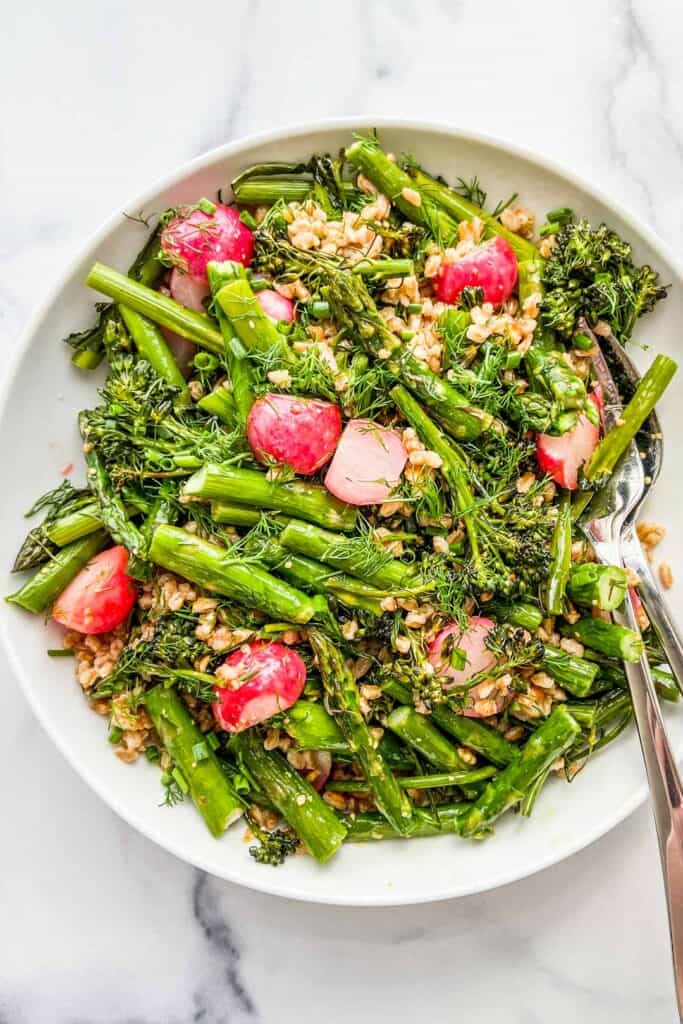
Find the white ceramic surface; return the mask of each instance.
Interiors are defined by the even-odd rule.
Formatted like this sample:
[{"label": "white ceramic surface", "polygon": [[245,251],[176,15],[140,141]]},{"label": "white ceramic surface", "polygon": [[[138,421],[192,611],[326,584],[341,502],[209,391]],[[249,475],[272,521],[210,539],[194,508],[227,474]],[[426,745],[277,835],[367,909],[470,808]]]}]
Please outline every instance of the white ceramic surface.
[{"label": "white ceramic surface", "polygon": [[[159,806],[158,772],[144,763],[128,768],[110,756],[103,722],[89,711],[72,678],[73,664],[47,659],[44,648],[59,643],[56,626],[41,624],[8,605],[0,610],[0,629],[14,668],[39,719],[78,772],[127,821],[172,852],[211,873],[263,891],[319,902],[373,905],[424,902],[486,890],[540,870],[591,842],[633,810],[646,794],[636,740],[632,733],[595,760],[571,785],[549,784],[530,821],[508,816],[486,844],[468,844],[449,837],[344,848],[333,863],[321,869],[308,858],[294,859],[276,872],[265,871],[247,856],[238,826],[219,842],[212,839],[189,804],[170,812]],[[351,129],[378,125],[385,147],[413,151],[427,167],[450,178],[480,175],[492,196],[507,195],[513,187],[538,211],[569,204],[593,221],[605,219],[634,243],[637,258],[653,263],[673,284],[669,298],[647,322],[647,339],[656,350],[676,355],[675,325],[683,313],[680,269],[649,230],[565,172],[503,144],[455,131],[376,119],[281,131],[218,149],[182,168],[158,187],[125,205],[126,212],[154,211],[216,191],[244,166],[265,159],[299,159],[314,151],[334,151],[348,140]],[[0,421],[0,433],[14,442],[0,453],[0,479],[14,478],[13,492],[0,511],[0,565],[7,565],[24,528],[20,515],[37,494],[55,484],[59,468],[66,462],[80,463],[74,413],[94,401],[93,378],[73,371],[56,339],[89,319],[92,297],[80,282],[94,258],[123,268],[141,243],[141,228],[117,214],[105,225],[58,284],[51,298],[33,319],[17,349],[18,363],[6,386]],[[651,503],[653,516],[664,523],[677,521],[676,481],[681,466],[675,445],[669,444],[664,474]],[[666,437],[681,436],[683,413],[675,388],[661,405]],[[668,714],[673,745],[683,748],[683,714]],[[16,581],[3,577],[0,582],[5,593]]]}]

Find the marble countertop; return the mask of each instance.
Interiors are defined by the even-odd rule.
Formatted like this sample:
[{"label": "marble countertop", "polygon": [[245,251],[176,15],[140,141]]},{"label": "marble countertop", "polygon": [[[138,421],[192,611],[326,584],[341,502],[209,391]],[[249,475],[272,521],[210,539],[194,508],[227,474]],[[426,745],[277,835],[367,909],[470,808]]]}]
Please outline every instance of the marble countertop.
[{"label": "marble countertop", "polygon": [[[496,0],[350,0],[334,6],[312,0],[231,0],[204,4],[65,1],[56,6],[27,0],[6,17],[0,47],[0,85],[4,96],[0,161],[0,335],[7,352],[37,297],[107,213],[178,163],[242,134],[295,121],[351,114],[429,116],[512,139],[571,166],[644,216],[669,243],[679,246],[683,225],[683,64],[679,55],[683,17],[678,0],[574,0],[572,4],[529,0],[521,7]],[[650,809],[643,808],[598,843],[551,870],[499,891],[444,904],[400,909],[358,910],[303,905],[260,895],[208,877],[166,854],[119,820],[68,767],[33,718],[0,654],[2,822],[0,849],[0,1021],[4,1024],[227,1024],[354,1020],[358,1024],[387,1019],[403,1024],[426,1012],[432,1020],[506,1020],[513,1024],[563,1024],[575,1021],[663,1024],[675,1020],[665,913]]]}]

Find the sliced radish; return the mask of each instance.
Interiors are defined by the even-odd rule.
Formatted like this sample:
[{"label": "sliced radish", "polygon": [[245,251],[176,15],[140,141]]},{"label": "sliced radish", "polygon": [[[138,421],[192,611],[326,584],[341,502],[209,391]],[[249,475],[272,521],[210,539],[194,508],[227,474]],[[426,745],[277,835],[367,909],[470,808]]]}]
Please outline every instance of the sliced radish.
[{"label": "sliced radish", "polygon": [[325,485],[330,492],[343,501],[353,505],[367,505],[385,501],[398,484],[408,456],[398,434],[370,421],[357,419],[348,421],[325,478]]},{"label": "sliced radish", "polygon": [[70,629],[87,634],[98,634],[110,631],[126,619],[137,599],[137,588],[133,580],[127,575],[128,553],[125,547],[119,545],[103,551],[90,560],[59,596],[52,610],[52,616],[56,621]]},{"label": "sliced radish", "polygon": [[253,255],[254,241],[253,234],[240,219],[239,212],[234,208],[218,204],[213,213],[207,214],[198,209],[181,210],[161,232],[161,247],[174,265],[199,282],[207,283],[206,265],[211,260],[219,261],[230,260],[248,266]]},{"label": "sliced radish", "polygon": [[[469,618],[464,633],[458,623],[451,623],[439,632],[429,646],[428,659],[439,675],[448,677],[448,687],[462,685],[473,676],[492,667],[495,662],[495,656],[486,646],[485,641],[489,632],[494,626],[493,621],[483,617],[474,616]],[[454,667],[450,662],[450,652],[457,648],[464,652],[466,660],[465,666],[461,668]],[[443,645],[451,638],[445,650]]]},{"label": "sliced radish", "polygon": [[313,474],[329,461],[336,448],[341,432],[341,415],[337,406],[332,403],[274,393],[269,393],[255,402],[250,411],[247,422],[247,435],[250,446],[256,458],[263,463],[275,462],[291,466],[295,472],[307,475]]},{"label": "sliced radish", "polygon": [[[539,467],[551,476],[556,483],[569,490],[577,490],[579,469],[589,460],[598,444],[600,432],[598,427],[591,422],[586,415],[581,413],[573,429],[561,435],[537,434],[536,441],[536,454]],[[602,408],[601,397],[593,392],[588,396],[601,414]]]},{"label": "sliced radish", "polygon": [[186,378],[190,376],[192,368],[191,365],[197,350],[196,345],[192,342],[178,334],[162,326],[160,329],[173,355],[175,360],[181,371]]},{"label": "sliced radish", "polygon": [[315,789],[319,791],[323,789],[329,777],[332,767],[332,754],[328,751],[314,751],[312,754],[315,761],[315,767],[307,772],[307,777]]},{"label": "sliced radish", "polygon": [[231,653],[215,674],[228,685],[214,687],[217,701],[212,705],[216,722],[220,728],[230,732],[239,732],[266,720],[292,706],[300,697],[306,681],[306,666],[296,651],[280,643],[266,643],[257,641],[245,645]]},{"label": "sliced radish", "polygon": [[275,321],[293,322],[295,318],[295,307],[293,302],[289,299],[281,295],[276,291],[267,289],[256,292],[256,298],[266,315]]},{"label": "sliced radish", "polygon": [[204,301],[210,294],[210,289],[208,283],[204,281],[198,281],[187,273],[176,267],[171,272],[168,285],[171,297],[177,302],[185,307],[198,312],[204,313],[207,309]]},{"label": "sliced radish", "polygon": [[500,236],[480,245],[471,253],[451,263],[442,263],[436,282],[436,296],[440,301],[451,304],[456,303],[464,287],[482,287],[484,296],[484,301],[499,305],[506,301],[512,293],[517,282],[518,270],[516,256],[509,242]]}]

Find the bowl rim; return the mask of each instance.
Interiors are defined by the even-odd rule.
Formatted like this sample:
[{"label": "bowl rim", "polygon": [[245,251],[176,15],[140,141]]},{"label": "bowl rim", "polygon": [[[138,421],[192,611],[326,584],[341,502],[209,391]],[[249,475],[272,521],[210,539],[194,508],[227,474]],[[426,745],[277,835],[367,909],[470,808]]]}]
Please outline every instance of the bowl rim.
[{"label": "bowl rim", "polygon": [[[532,164],[544,171],[564,178],[612,211],[638,236],[683,280],[683,263],[667,243],[632,210],[557,161],[501,136],[468,130],[448,121],[348,115],[294,123],[249,134],[204,152],[157,179],[142,192],[123,203],[112,213],[81,243],[42,301],[33,310],[20,333],[0,391],[0,417],[4,412],[21,362],[41,321],[52,304],[56,302],[87,251],[97,248],[120,223],[121,214],[128,209],[143,209],[148,199],[208,165],[255,146],[288,140],[324,131],[345,131],[378,129],[441,134],[452,139],[488,146]],[[427,904],[489,891],[533,875],[571,856],[595,842],[627,818],[645,801],[649,789],[644,780],[631,795],[587,833],[563,846],[560,853],[549,852],[539,856],[529,865],[501,870],[482,886],[477,884],[449,885],[424,896],[410,893],[404,896],[382,889],[369,897],[318,895],[289,881],[265,873],[262,883],[242,878],[226,864],[226,870],[220,874],[199,855],[188,855],[176,841],[153,834],[143,816],[134,813],[102,782],[74,748],[54,731],[38,697],[34,694],[20,658],[14,651],[7,637],[8,620],[4,616],[0,621],[0,638],[10,666],[30,707],[50,739],[76,773],[118,816],[144,836],[181,860],[214,876],[255,891],[299,901],[335,906],[370,907]]]}]

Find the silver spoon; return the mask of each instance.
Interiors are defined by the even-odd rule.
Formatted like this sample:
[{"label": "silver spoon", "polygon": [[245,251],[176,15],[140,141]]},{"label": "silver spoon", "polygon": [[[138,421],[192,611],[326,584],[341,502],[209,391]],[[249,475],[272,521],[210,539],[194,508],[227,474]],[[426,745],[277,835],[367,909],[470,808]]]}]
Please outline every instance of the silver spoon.
[{"label": "silver spoon", "polygon": [[[660,853],[668,912],[679,1019],[683,1022],[683,786],[667,737],[647,658],[644,654],[638,663],[624,663],[650,790]],[[590,541],[600,562],[621,565],[621,533],[642,501],[646,488],[644,467],[636,443],[632,442],[608,482],[595,496],[579,520],[579,526]],[[607,430],[611,428],[622,411],[621,397],[599,347],[592,362],[605,397],[605,418]],[[615,621],[638,632],[639,628],[631,597],[624,602],[623,610],[613,613]]]}]

